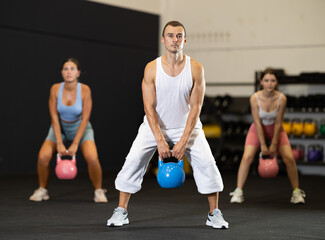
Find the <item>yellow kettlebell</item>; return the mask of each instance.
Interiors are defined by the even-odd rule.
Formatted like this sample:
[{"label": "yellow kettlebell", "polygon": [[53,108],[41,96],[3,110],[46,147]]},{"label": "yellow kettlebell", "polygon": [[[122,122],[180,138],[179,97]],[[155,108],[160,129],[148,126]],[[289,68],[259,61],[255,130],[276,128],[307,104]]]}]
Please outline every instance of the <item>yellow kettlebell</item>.
[{"label": "yellow kettlebell", "polygon": [[316,131],[316,124],[314,120],[310,119],[305,119],[304,122],[303,128],[303,132],[305,135],[306,136],[310,137],[315,135]]},{"label": "yellow kettlebell", "polygon": [[303,133],[303,122],[299,119],[293,119],[292,124],[292,126],[291,131],[294,136],[301,136]]},{"label": "yellow kettlebell", "polygon": [[292,124],[291,123],[289,119],[284,119],[282,123],[283,128],[287,134],[288,135],[292,134],[291,133]]}]

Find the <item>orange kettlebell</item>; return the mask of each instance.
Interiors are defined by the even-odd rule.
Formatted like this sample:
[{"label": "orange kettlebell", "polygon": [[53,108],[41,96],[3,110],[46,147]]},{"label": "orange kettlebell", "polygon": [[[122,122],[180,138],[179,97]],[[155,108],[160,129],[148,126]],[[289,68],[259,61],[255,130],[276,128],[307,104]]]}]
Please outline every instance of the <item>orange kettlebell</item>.
[{"label": "orange kettlebell", "polygon": [[259,175],[263,178],[272,178],[277,176],[279,171],[276,155],[273,156],[273,158],[271,158],[268,156],[262,156],[262,155],[261,151],[259,157],[259,162],[258,171]]}]

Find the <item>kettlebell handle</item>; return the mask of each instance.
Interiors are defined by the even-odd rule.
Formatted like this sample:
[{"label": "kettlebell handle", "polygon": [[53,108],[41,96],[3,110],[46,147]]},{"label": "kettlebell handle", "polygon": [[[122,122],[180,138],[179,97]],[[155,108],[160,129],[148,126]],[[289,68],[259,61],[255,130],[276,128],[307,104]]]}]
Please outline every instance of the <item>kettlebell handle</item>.
[{"label": "kettlebell handle", "polygon": [[[184,163],[182,158],[181,160],[178,160],[177,165],[182,168],[184,167]],[[158,162],[158,166],[161,167],[165,165],[167,163],[163,163],[165,162],[159,158]]]},{"label": "kettlebell handle", "polygon": [[[62,160],[61,156],[58,152],[57,154],[57,163],[61,162]],[[73,155],[71,161],[73,161],[75,164],[76,160],[76,155]],[[64,155],[62,156],[66,156],[68,155]]]},{"label": "kettlebell handle", "polygon": [[[61,156],[58,152],[57,154],[57,158],[61,158]],[[74,155],[73,154],[72,159],[75,159],[76,157],[76,155]],[[67,155],[61,155],[64,156],[69,156]]]},{"label": "kettlebell handle", "polygon": [[[260,152],[259,157],[260,159],[264,159],[262,153],[263,152]],[[276,154],[274,154],[273,159],[276,158]]]},{"label": "kettlebell handle", "polygon": [[[158,167],[161,167],[165,165],[165,163],[163,159],[159,156],[158,157]],[[176,163],[179,167],[183,168],[184,166],[183,159],[179,160],[177,159],[177,163]],[[171,148],[170,152],[173,153],[173,151]],[[174,158],[176,159],[177,158],[173,157]]]},{"label": "kettlebell handle", "polygon": [[179,167],[183,168],[184,167],[184,163],[182,158],[181,160],[179,160],[177,164],[178,164]]}]

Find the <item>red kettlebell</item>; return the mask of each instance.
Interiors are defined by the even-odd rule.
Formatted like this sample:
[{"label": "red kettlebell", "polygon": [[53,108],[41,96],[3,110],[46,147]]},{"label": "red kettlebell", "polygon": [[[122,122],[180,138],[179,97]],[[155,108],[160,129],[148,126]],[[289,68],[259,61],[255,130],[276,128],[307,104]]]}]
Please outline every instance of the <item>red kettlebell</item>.
[{"label": "red kettlebell", "polygon": [[276,177],[279,171],[279,169],[276,156],[275,157],[275,154],[273,158],[262,156],[262,153],[260,153],[259,158],[259,164],[258,169],[259,175],[263,178],[271,178]]},{"label": "red kettlebell", "polygon": [[58,153],[57,155],[57,164],[55,170],[55,172],[58,178],[61,179],[73,179],[75,178],[77,174],[76,159],[75,155],[73,156],[71,160],[62,160],[60,155]]}]

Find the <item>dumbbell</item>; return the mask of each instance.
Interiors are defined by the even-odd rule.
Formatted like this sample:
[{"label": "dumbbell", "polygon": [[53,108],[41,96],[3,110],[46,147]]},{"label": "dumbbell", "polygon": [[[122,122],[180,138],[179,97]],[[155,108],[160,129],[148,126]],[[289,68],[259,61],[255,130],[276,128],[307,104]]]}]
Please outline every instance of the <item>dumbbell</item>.
[{"label": "dumbbell", "polygon": [[290,104],[289,104],[291,109],[299,108],[299,102],[297,97],[293,96],[291,96],[289,102],[290,100]]},{"label": "dumbbell", "polygon": [[302,109],[306,109],[308,106],[307,97],[305,96],[302,96],[298,97],[298,107]]},{"label": "dumbbell", "polygon": [[250,123],[245,123],[243,124],[243,128],[242,135],[245,136],[246,136],[248,132],[250,127]]},{"label": "dumbbell", "polygon": [[233,154],[231,150],[227,148],[225,148],[221,150],[221,153],[218,160],[219,160],[219,162],[222,166],[229,165],[229,164],[232,160],[233,156]]},{"label": "dumbbell", "polygon": [[200,115],[200,118],[203,124],[211,122],[212,118],[213,120],[213,115],[215,111],[213,103],[213,98],[208,96],[205,96],[204,99]]},{"label": "dumbbell", "polygon": [[202,128],[205,134],[206,138],[220,138],[221,136],[222,131],[220,125],[218,124],[204,124]]},{"label": "dumbbell", "polygon": [[232,157],[232,161],[233,169],[237,170],[240,164],[242,158],[243,152],[243,150],[242,150],[239,149],[235,150]]},{"label": "dumbbell", "polygon": [[293,108],[293,97],[290,95],[286,95],[287,100],[287,104],[286,107],[289,108]]},{"label": "dumbbell", "polygon": [[309,111],[311,111],[316,108],[317,104],[317,97],[314,95],[308,95],[306,98],[306,102],[307,102],[306,104]]},{"label": "dumbbell", "polygon": [[314,94],[315,104],[315,109],[317,112],[321,110],[322,109],[324,105],[323,101],[325,100],[324,97],[324,95],[322,94],[316,94],[315,96]]},{"label": "dumbbell", "polygon": [[239,121],[235,123],[235,131],[234,131],[236,135],[238,135],[242,134],[242,133],[244,129],[244,123],[240,121]]},{"label": "dumbbell", "polygon": [[226,111],[228,108],[232,100],[232,97],[228,95],[225,95],[223,98],[221,105],[221,109],[222,111]]},{"label": "dumbbell", "polygon": [[216,96],[214,99],[214,106],[216,110],[220,111],[222,107],[223,97],[221,96]]},{"label": "dumbbell", "polygon": [[225,126],[225,135],[228,136],[232,136],[234,133],[235,128],[234,130],[236,123],[234,121],[230,121],[226,123]]}]

